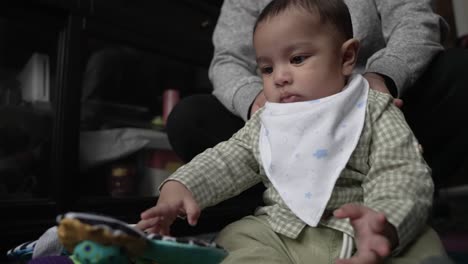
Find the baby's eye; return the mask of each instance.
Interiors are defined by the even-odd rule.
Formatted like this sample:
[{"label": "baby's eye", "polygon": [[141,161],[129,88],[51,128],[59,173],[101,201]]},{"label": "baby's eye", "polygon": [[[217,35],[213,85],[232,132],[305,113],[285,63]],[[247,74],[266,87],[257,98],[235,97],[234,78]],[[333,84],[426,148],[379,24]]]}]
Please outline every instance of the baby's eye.
[{"label": "baby's eye", "polygon": [[262,74],[271,74],[273,71],[273,67],[261,67],[261,69],[260,69]]},{"label": "baby's eye", "polygon": [[306,56],[295,56],[291,58],[290,63],[295,64],[299,64],[303,62],[304,62],[304,61],[306,58]]}]

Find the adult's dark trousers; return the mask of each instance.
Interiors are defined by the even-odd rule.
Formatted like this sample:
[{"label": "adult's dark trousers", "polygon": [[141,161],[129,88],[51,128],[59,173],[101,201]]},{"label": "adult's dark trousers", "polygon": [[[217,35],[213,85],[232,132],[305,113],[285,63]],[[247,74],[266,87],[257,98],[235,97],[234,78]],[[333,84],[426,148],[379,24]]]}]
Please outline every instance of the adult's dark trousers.
[{"label": "adult's dark trousers", "polygon": [[[424,149],[424,156],[433,171],[433,178],[437,188],[462,183],[468,183],[468,49],[450,49],[437,55],[421,78],[402,97],[404,104],[402,109],[409,124]],[[231,113],[211,94],[197,95],[185,98],[175,107],[168,118],[167,131],[171,145],[180,158],[186,162],[190,161],[196,155],[220,142],[228,139],[244,125],[244,121]]]}]

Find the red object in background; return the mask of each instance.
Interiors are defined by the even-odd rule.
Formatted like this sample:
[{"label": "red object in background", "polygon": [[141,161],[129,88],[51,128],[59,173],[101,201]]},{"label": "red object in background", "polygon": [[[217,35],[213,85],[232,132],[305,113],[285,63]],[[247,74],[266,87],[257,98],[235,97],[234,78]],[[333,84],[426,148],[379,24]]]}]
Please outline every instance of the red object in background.
[{"label": "red object in background", "polygon": [[180,98],[180,94],[178,90],[174,89],[168,89],[163,92],[163,98],[162,96],[163,102],[162,117],[164,125],[165,125],[168,117],[170,113],[176,104],[179,102]]},{"label": "red object in background", "polygon": [[459,38],[457,46],[461,48],[463,48],[468,49],[468,35],[466,35],[464,36],[460,38]]},{"label": "red object in background", "polygon": [[171,165],[176,166],[181,166],[182,162],[172,150],[166,150],[161,149],[157,150],[151,150],[147,161],[147,167],[150,168],[157,169],[168,170],[172,173],[173,172],[171,166]]}]

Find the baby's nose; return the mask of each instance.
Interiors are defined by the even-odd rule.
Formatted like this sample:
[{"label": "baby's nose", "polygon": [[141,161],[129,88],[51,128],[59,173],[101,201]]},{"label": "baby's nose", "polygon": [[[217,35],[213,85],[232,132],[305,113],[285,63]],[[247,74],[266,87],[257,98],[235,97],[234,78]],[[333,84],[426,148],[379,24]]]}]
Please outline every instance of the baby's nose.
[{"label": "baby's nose", "polygon": [[287,84],[291,84],[292,82],[292,75],[290,71],[286,69],[277,69],[275,72],[275,77],[274,75],[275,80],[274,80],[276,85],[283,86]]}]

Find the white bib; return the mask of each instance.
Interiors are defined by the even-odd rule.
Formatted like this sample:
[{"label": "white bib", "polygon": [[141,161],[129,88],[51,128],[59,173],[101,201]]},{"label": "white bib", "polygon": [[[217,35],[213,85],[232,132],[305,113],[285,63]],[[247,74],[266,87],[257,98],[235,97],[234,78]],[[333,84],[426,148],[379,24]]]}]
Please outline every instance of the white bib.
[{"label": "white bib", "polygon": [[286,204],[294,214],[310,226],[317,226],[331,196],[336,181],[345,167],[359,140],[364,124],[369,85],[361,75],[353,75],[349,82],[341,92],[327,97],[305,102],[287,103],[266,103],[264,111],[261,115],[261,125],[259,144],[261,160],[267,176]]}]

